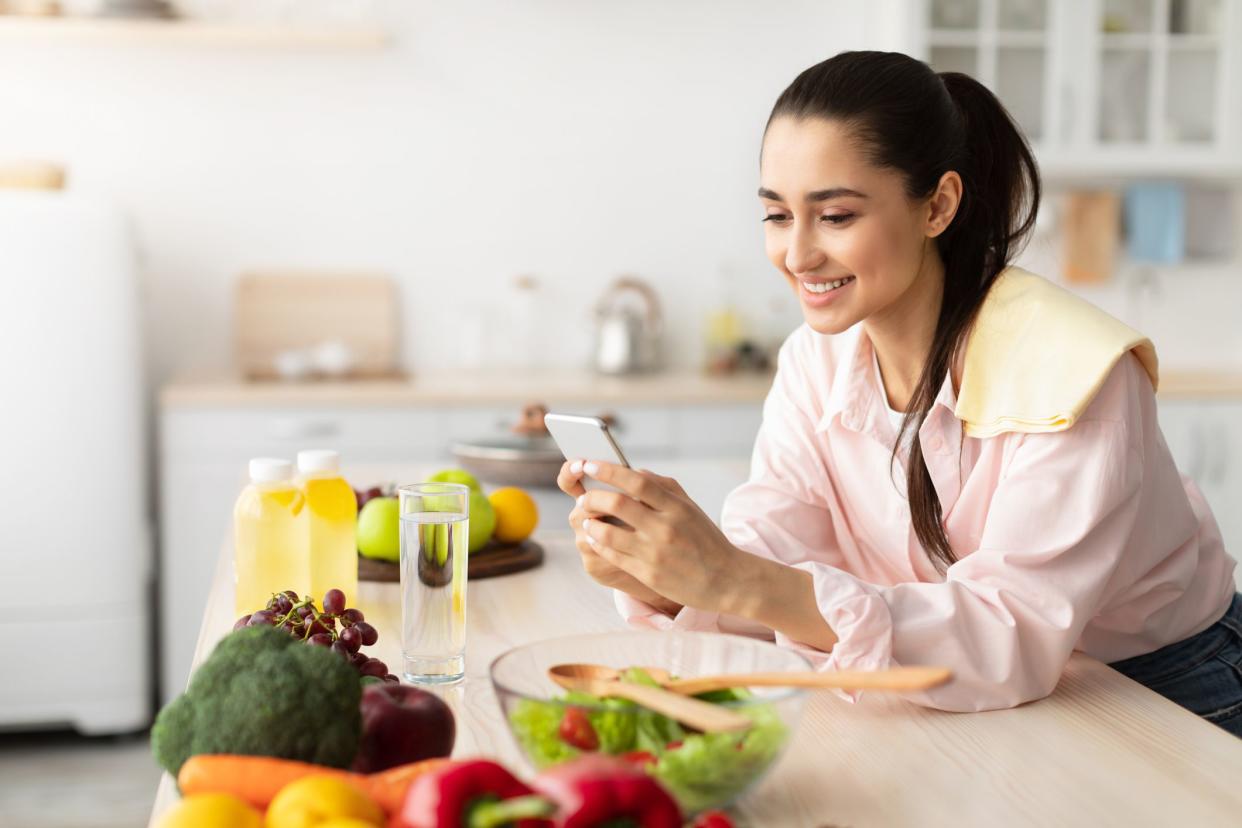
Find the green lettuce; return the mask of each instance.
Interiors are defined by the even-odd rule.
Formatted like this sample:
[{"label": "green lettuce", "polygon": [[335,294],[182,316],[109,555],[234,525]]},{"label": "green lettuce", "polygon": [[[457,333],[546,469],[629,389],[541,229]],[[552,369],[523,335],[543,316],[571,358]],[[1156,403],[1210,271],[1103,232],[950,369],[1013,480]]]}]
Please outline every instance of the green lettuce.
[{"label": "green lettuce", "polygon": [[[581,752],[560,740],[559,727],[566,708],[577,705],[591,708],[587,715],[599,739],[600,752],[616,755],[638,750],[652,754],[657,760],[646,769],[661,781],[688,814],[725,804],[762,774],[779,753],[790,733],[774,707],[765,703],[734,708],[755,722],[745,733],[690,733],[674,720],[623,699],[603,699],[574,691],[561,698],[544,702],[523,699],[511,711],[508,719],[519,743],[538,770],[568,760]],[[717,704],[752,698],[748,691],[739,689],[700,694],[698,698]],[[622,675],[626,681],[657,685],[642,669],[632,668]]]}]

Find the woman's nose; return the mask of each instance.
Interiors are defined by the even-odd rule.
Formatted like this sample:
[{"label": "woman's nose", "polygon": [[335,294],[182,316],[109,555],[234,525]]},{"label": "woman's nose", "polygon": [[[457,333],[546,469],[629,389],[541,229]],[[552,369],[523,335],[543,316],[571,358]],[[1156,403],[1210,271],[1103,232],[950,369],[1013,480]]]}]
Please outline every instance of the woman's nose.
[{"label": "woman's nose", "polygon": [[795,275],[811,272],[821,265],[824,259],[824,253],[817,245],[812,233],[808,230],[795,228],[790,237],[785,259],[787,269]]}]

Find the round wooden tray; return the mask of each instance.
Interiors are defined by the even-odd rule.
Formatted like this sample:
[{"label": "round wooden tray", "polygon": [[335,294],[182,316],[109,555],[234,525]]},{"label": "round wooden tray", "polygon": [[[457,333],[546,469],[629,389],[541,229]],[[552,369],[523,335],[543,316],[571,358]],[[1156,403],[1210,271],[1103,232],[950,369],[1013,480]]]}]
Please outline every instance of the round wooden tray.
[{"label": "round wooden tray", "polygon": [[[481,549],[469,555],[468,578],[473,580],[520,572],[537,567],[543,563],[544,549],[537,543],[529,539],[517,544],[503,544],[493,540]],[[365,581],[400,582],[400,569],[397,563],[370,559],[360,555],[358,578]]]}]

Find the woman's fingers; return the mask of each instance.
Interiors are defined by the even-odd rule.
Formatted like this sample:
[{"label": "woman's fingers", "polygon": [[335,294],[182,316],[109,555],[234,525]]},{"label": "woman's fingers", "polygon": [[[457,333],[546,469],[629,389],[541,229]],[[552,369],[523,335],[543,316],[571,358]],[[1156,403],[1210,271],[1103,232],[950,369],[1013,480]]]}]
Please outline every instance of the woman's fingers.
[{"label": "woman's fingers", "polygon": [[607,548],[626,555],[637,550],[641,544],[636,532],[633,528],[617,526],[603,521],[597,518],[588,518],[582,522],[582,532],[586,537],[588,543],[598,550]]},{"label": "woman's fingers", "polygon": [[652,509],[625,494],[606,490],[590,490],[580,497],[576,508],[582,509],[586,516],[607,515],[618,518],[630,527],[637,529],[645,525],[654,514]]},{"label": "woman's fingers", "polygon": [[669,504],[673,496],[668,490],[655,479],[655,475],[604,461],[590,461],[583,464],[583,472],[594,479],[612,486],[653,509],[659,510]]},{"label": "woman's fingers", "polygon": [[582,460],[566,460],[558,473],[557,484],[560,489],[572,497],[576,498],[580,496],[586,491],[581,481],[582,477]]},{"label": "woman's fingers", "polygon": [[668,491],[674,494],[685,495],[685,491],[677,480],[674,478],[657,474],[647,469],[641,469],[640,472],[653,478]]}]

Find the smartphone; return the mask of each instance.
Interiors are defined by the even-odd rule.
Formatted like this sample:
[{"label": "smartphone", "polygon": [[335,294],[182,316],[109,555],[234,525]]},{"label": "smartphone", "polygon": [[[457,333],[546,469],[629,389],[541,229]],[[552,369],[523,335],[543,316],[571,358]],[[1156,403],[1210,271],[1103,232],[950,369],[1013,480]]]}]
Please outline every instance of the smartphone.
[{"label": "smartphone", "polygon": [[[545,425],[566,459],[599,460],[609,462],[629,468],[629,464],[606,423],[599,417],[567,414],[547,413],[544,418]],[[581,479],[584,489],[619,491],[614,487],[585,475]],[[628,525],[612,515],[602,515],[601,520],[619,526]]]},{"label": "smartphone", "polygon": [[[629,468],[629,464],[606,423],[598,417],[566,414],[548,413],[544,419],[545,424],[566,459],[601,460]],[[614,487],[584,475],[582,479],[584,489],[602,489],[616,491]]]}]

